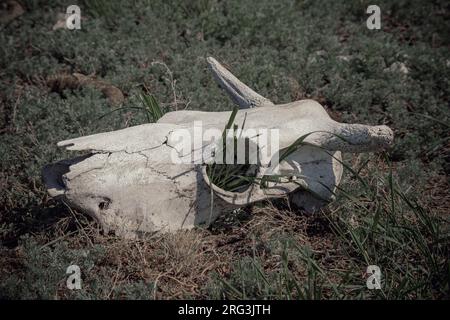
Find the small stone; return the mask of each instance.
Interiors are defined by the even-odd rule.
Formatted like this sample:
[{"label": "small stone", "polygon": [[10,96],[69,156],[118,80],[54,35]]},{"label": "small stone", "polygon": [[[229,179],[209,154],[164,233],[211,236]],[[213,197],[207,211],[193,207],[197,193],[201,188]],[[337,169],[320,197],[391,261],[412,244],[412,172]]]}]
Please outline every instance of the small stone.
[{"label": "small stone", "polygon": [[337,59],[342,61],[349,62],[352,58],[352,56],[348,55],[340,55],[336,57]]},{"label": "small stone", "polygon": [[383,70],[384,72],[388,72],[399,73],[406,75],[409,73],[409,70],[404,63],[400,62],[394,62],[390,67]]}]

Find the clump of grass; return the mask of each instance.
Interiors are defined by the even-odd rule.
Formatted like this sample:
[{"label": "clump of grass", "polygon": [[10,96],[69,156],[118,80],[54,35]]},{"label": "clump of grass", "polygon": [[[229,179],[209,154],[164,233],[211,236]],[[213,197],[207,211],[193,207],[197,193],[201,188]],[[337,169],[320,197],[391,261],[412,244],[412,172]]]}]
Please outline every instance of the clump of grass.
[{"label": "clump of grass", "polygon": [[217,1],[213,0],[194,0],[180,6],[186,11],[187,14],[201,14],[206,12],[210,10],[215,3]]},{"label": "clump of grass", "polygon": [[[243,138],[237,135],[238,127],[234,123],[238,108],[234,107],[229,119],[222,134],[222,138],[218,145],[222,148],[216,153],[216,157],[222,157],[222,163],[207,164],[206,171],[211,182],[218,187],[228,191],[233,191],[242,190],[251,185],[254,180],[252,175],[247,175],[252,166],[250,163],[238,164],[237,161],[237,146],[238,140]],[[232,139],[234,155],[233,153],[234,164],[226,163],[227,145],[227,139]],[[243,130],[245,125],[245,119],[240,129]],[[246,143],[249,141],[246,138]]]},{"label": "clump of grass", "polygon": [[[235,263],[231,272],[213,280],[207,287],[216,298],[230,298],[267,297],[279,299],[293,298],[304,299],[326,298],[343,299],[355,298],[404,299],[424,299],[449,297],[450,287],[448,253],[450,249],[450,231],[447,221],[422,205],[417,198],[402,191],[391,169],[388,173],[377,172],[364,176],[354,169],[352,175],[360,186],[348,185],[349,191],[341,187],[336,193],[338,200],[328,209],[317,215],[324,217],[324,223],[333,238],[325,237],[335,244],[325,249],[319,248],[313,237],[307,245],[296,239],[296,233],[288,232],[285,239],[278,234],[274,239],[278,246],[278,251],[245,257]],[[366,268],[370,265],[378,265],[381,270],[381,290],[369,290],[366,285]],[[277,264],[269,263],[271,257],[277,256]],[[323,234],[316,241],[324,241]],[[387,156],[385,161],[389,164]]]},{"label": "clump of grass", "polygon": [[164,114],[163,110],[158,102],[155,97],[151,94],[139,94],[140,100],[143,106],[141,107],[128,106],[126,107],[121,107],[108,112],[97,119],[99,120],[111,114],[119,111],[128,110],[138,110],[144,112],[148,123],[157,122]]},{"label": "clump of grass", "polygon": [[155,97],[151,94],[142,94],[141,93],[140,98],[144,106],[144,108],[147,114],[147,117],[152,119],[154,123],[155,122],[158,121],[164,114],[164,113],[161,107]]},{"label": "clump of grass", "polygon": [[105,19],[106,23],[109,25],[116,25],[119,17],[122,11],[122,4],[115,0],[88,0],[84,1],[84,5],[89,13],[91,15],[95,18],[101,18]]},{"label": "clump of grass", "polygon": [[[365,187],[365,191],[363,195],[355,199],[351,192],[343,192],[339,194],[348,202],[347,207],[367,212],[358,217],[351,223],[345,215],[330,218],[330,223],[339,240],[344,244],[353,267],[361,270],[361,266],[379,265],[383,272],[382,289],[373,292],[377,297],[388,299],[418,298],[443,297],[449,295],[450,282],[448,276],[449,269],[448,254],[450,247],[450,232],[447,221],[442,217],[434,215],[431,211],[422,205],[416,196],[406,194],[400,187],[393,175],[392,168],[388,173],[377,177],[369,188]],[[364,295],[365,288],[360,288],[360,293]],[[355,273],[351,272],[348,274],[355,278]],[[366,180],[366,186],[371,185]]]}]

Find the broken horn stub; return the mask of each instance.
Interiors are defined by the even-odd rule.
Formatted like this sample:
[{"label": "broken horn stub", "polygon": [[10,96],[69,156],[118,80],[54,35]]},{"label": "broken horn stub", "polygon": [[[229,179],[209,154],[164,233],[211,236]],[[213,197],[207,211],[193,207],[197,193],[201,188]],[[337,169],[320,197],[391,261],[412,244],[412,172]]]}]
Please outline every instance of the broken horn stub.
[{"label": "broken horn stub", "polygon": [[371,152],[384,150],[392,146],[394,137],[392,129],[385,125],[374,126],[359,124],[340,124],[342,123],[336,125],[331,134],[325,136],[321,146],[329,150],[339,150],[345,152],[359,153],[366,152]]},{"label": "broken horn stub", "polygon": [[212,57],[208,57],[207,61],[215,79],[222,89],[224,89],[231,98],[233,102],[243,109],[248,108],[268,106],[274,106],[273,102],[257,93],[242,82],[216,60]]}]

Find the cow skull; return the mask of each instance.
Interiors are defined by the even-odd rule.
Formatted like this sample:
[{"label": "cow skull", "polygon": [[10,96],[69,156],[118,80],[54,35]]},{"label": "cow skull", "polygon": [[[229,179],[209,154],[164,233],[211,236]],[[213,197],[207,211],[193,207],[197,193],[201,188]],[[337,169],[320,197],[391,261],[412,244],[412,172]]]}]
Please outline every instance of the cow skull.
[{"label": "cow skull", "polygon": [[[165,114],[158,122],[141,125],[115,131],[91,135],[59,142],[58,146],[77,151],[89,151],[86,155],[48,165],[43,169],[43,177],[50,195],[94,217],[106,231],[111,230],[124,237],[133,237],[143,232],[170,231],[210,224],[222,213],[261,200],[288,196],[291,202],[309,212],[314,212],[333,199],[334,191],[340,182],[343,170],[341,152],[366,152],[379,150],[389,146],[393,140],[393,133],[389,127],[339,123],[331,119],[323,107],[313,100],[303,100],[281,105],[276,105],[255,92],[240,81],[210,56],[207,60],[218,83],[241,109],[235,115],[234,124],[257,130],[277,130],[280,153],[301,138],[303,143],[277,165],[279,179],[263,185],[256,180],[267,174],[267,166],[257,165],[252,175],[256,178],[242,190],[230,191],[215,185],[208,176],[205,162],[215,161],[214,153],[206,153],[211,156],[207,160],[202,156],[218,143],[202,142],[196,147],[194,142],[189,149],[180,149],[178,142],[180,135],[193,134],[194,124],[201,121],[203,128],[214,129],[222,131],[230,118],[231,112],[176,111]],[[189,161],[174,162],[174,154],[181,160],[189,157]]]}]

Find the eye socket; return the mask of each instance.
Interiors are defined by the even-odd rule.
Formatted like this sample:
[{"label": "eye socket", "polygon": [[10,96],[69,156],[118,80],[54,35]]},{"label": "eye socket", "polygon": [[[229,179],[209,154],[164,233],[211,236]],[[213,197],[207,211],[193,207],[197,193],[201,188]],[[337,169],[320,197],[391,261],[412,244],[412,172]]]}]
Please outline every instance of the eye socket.
[{"label": "eye socket", "polygon": [[108,209],[109,206],[109,202],[107,201],[103,201],[99,203],[98,206],[100,210],[104,210]]}]

